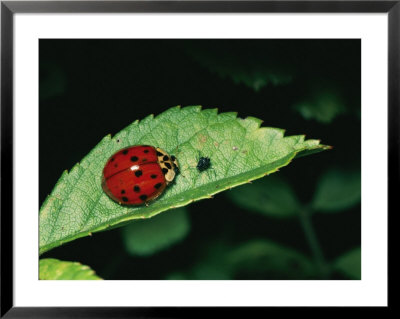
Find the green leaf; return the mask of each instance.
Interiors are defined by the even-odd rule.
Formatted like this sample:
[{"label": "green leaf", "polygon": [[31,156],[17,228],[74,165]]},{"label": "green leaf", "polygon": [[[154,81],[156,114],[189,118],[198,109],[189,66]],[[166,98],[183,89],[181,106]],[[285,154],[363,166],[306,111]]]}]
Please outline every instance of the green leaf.
[{"label": "green leaf", "polygon": [[331,123],[335,117],[346,112],[346,108],[343,101],[337,93],[329,90],[320,91],[318,90],[306,99],[298,103],[293,106],[295,110],[296,110],[307,120],[313,119],[319,122],[327,124]]},{"label": "green leaf", "polygon": [[189,272],[183,274],[187,279],[202,280],[226,280],[233,279],[233,275],[231,266],[229,263],[227,258],[229,253],[232,249],[224,240],[223,236],[216,241],[209,242],[204,251],[203,255]]},{"label": "green leaf", "polygon": [[[64,172],[40,209],[40,235],[39,240],[40,254],[62,244],[93,233],[124,225],[130,221],[137,219],[149,218],[169,209],[184,206],[194,201],[212,197],[216,193],[267,175],[290,163],[299,152],[329,149],[329,146],[320,145],[318,140],[305,140],[303,135],[285,137],[282,129],[264,127],[260,128],[261,120],[251,117],[245,119],[237,118],[236,113],[225,113],[217,114],[217,109],[207,109],[202,111],[200,106],[183,107],[173,107],[156,117],[151,115],[140,121],[136,121],[113,137],[107,136],[85,157],[68,172]],[[144,144],[160,147],[177,158],[182,172],[167,189],[162,196],[148,206],[126,207],[113,202],[103,191],[101,187],[102,170],[109,157],[123,147]],[[195,168],[200,154],[211,158],[213,170],[200,173]]]},{"label": "green leaf", "polygon": [[313,210],[324,212],[335,212],[347,209],[359,203],[361,199],[361,176],[360,171],[348,171],[333,169],[324,174],[319,181],[311,206]]},{"label": "green leaf", "polygon": [[83,265],[78,262],[61,261],[56,259],[48,258],[44,259],[39,259],[39,279],[42,280],[101,280],[89,266]]},{"label": "green leaf", "polygon": [[245,49],[241,44],[237,45],[233,43],[213,43],[207,47],[207,43],[192,43],[186,49],[189,55],[197,62],[211,72],[215,73],[222,78],[229,78],[236,84],[243,84],[257,92],[267,85],[271,85],[276,86],[289,84],[293,80],[295,72],[295,65],[291,64],[292,59],[283,57],[279,46],[273,45],[269,45],[265,46],[265,42],[260,48],[257,44],[253,43],[254,47]]},{"label": "green leaf", "polygon": [[236,276],[239,275],[248,279],[307,279],[315,277],[317,272],[312,262],[304,255],[292,249],[268,240],[260,240],[251,241],[238,246],[236,249],[229,253],[228,260]]},{"label": "green leaf", "polygon": [[127,252],[132,255],[140,255],[145,256],[153,254],[170,246],[180,241],[188,234],[190,226],[186,208],[178,208],[156,216],[150,219],[135,221],[121,229],[124,243]]},{"label": "green leaf", "polygon": [[199,253],[200,257],[196,261],[193,266],[187,269],[171,273],[165,278],[169,280],[226,280],[233,279],[233,274],[227,258],[229,253],[232,249],[224,240],[221,236],[217,241],[208,242],[204,247],[203,252]]},{"label": "green leaf", "polygon": [[301,206],[295,194],[289,184],[281,178],[273,176],[268,176],[256,181],[251,184],[242,186],[234,189],[226,193],[229,198],[240,207],[274,217],[292,217],[297,215],[297,213]]},{"label": "green leaf", "polygon": [[215,243],[216,247],[212,246],[202,260],[199,260],[193,268],[182,272],[176,272],[169,275],[166,279],[217,280],[242,279],[260,280],[281,279],[309,279],[317,277],[317,271],[314,265],[306,256],[290,248],[265,239],[256,239],[244,243],[235,247],[224,245],[220,243]]},{"label": "green leaf", "polygon": [[352,250],[343,255],[336,260],[333,265],[336,270],[344,274],[350,278],[352,279],[356,279],[361,280],[361,248],[356,248]]},{"label": "green leaf", "polygon": [[347,112],[349,107],[352,106],[356,107],[356,105],[347,103],[343,93],[344,91],[342,82],[338,82],[334,80],[329,76],[324,77],[316,76],[318,77],[313,77],[306,81],[303,96],[296,99],[296,103],[293,105],[293,109],[300,113],[306,120],[314,120],[324,124],[329,124],[338,116]]},{"label": "green leaf", "polygon": [[293,249],[266,239],[254,239],[235,247],[219,242],[214,242],[207,250],[202,259],[198,260],[192,268],[169,274],[165,279],[182,280],[229,280],[234,279],[267,280],[304,279],[313,279],[318,278],[318,272],[312,261],[301,253]]}]

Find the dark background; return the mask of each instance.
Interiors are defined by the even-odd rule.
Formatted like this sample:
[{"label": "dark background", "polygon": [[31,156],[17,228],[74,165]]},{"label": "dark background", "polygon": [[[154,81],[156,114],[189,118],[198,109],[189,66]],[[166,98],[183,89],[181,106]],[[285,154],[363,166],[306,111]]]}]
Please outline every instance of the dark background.
[{"label": "dark background", "polygon": [[[41,205],[65,169],[69,169],[80,160],[107,134],[115,134],[135,120],[143,118],[152,113],[156,115],[175,105],[201,105],[205,108],[218,108],[220,112],[235,111],[242,117],[253,116],[264,120],[263,126],[286,128],[286,135],[306,134],[307,138],[321,139],[321,143],[334,146],[332,150],[297,159],[278,173],[290,182],[302,202],[309,202],[313,196],[318,178],[329,167],[360,169],[361,159],[361,120],[355,114],[360,108],[361,41],[357,40],[40,40],[39,175],[39,197]],[[310,250],[298,219],[275,219],[247,212],[236,206],[221,193],[211,200],[204,200],[189,205],[191,225],[190,233],[183,241],[150,257],[131,257],[125,253],[119,229],[94,234],[90,237],[76,240],[46,253],[41,258],[50,257],[87,264],[105,279],[163,279],[172,272],[188,269],[198,262],[203,251],[224,236],[232,244],[265,236],[310,256]],[[256,91],[241,83],[237,84],[228,76],[222,77],[200,63],[190,52],[197,51],[206,52],[226,52],[243,57],[250,52],[269,52],[266,62],[292,72],[296,79],[285,85],[268,85]],[[313,215],[313,224],[326,260],[332,260],[350,249],[361,244],[361,209],[359,205],[341,214]],[[340,91],[350,110],[347,114],[339,116],[329,124],[305,119],[290,106],[306,95],[313,83],[323,83],[328,78]],[[340,274],[333,274],[332,279],[344,279]]]}]

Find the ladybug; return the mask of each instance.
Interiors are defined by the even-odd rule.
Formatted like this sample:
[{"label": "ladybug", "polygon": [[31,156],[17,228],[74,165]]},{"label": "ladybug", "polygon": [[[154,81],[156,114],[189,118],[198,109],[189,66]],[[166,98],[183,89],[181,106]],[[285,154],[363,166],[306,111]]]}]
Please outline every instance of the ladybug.
[{"label": "ladybug", "polygon": [[105,165],[102,178],[102,187],[105,193],[113,200],[123,205],[139,205],[144,204],[148,205],[148,202],[155,199],[162,194],[165,189],[174,179],[179,172],[179,168],[177,160],[175,156],[171,156],[162,149],[147,145],[137,145],[128,147],[120,150],[111,156]]},{"label": "ladybug", "polygon": [[211,161],[209,157],[200,157],[199,159],[196,167],[199,172],[202,172],[210,168],[211,164]]}]

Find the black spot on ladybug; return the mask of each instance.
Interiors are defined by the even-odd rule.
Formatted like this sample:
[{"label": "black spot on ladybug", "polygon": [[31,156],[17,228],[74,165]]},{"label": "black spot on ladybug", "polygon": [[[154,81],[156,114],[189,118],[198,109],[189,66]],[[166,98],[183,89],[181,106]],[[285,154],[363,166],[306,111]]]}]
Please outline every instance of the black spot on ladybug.
[{"label": "black spot on ladybug", "polygon": [[211,167],[211,162],[210,158],[206,157],[200,157],[200,158],[196,167],[200,173],[206,170]]},{"label": "black spot on ladybug", "polygon": [[134,191],[139,193],[140,191],[140,187],[137,185],[135,185],[133,189]]},{"label": "black spot on ladybug", "polygon": [[172,155],[171,158],[172,161],[175,161],[176,159],[176,157]]},{"label": "black spot on ladybug", "polygon": [[153,179],[157,178],[157,175],[153,174],[149,177],[151,177]]},{"label": "black spot on ladybug", "polygon": [[128,150],[124,150],[121,152],[125,155],[128,154]]},{"label": "black spot on ladybug", "polygon": [[118,167],[118,164],[114,164],[114,167]]},{"label": "black spot on ladybug", "polygon": [[165,163],[164,163],[167,168],[170,169],[172,168],[171,164],[167,162]]},{"label": "black spot on ladybug", "polygon": [[132,156],[131,159],[132,162],[136,162],[138,159],[138,157],[136,156]]},{"label": "black spot on ladybug", "polygon": [[148,153],[150,151],[146,149],[145,151],[144,149],[144,153]]},{"label": "black spot on ladybug", "polygon": [[136,177],[140,177],[142,175],[142,171],[140,170],[139,170],[135,171],[135,173]]},{"label": "black spot on ladybug", "polygon": [[165,154],[163,154],[158,151],[156,153],[158,157],[160,157],[164,155]]},{"label": "black spot on ladybug", "polygon": [[111,157],[111,161],[114,161],[115,160],[114,156],[112,159]]},{"label": "black spot on ladybug", "polygon": [[143,201],[145,201],[147,199],[147,195],[143,194],[144,195],[140,195],[139,198]]},{"label": "black spot on ladybug", "polygon": [[123,198],[122,196],[122,200],[125,202],[129,201],[128,200],[128,198],[124,196]]},{"label": "black spot on ladybug", "polygon": [[168,169],[166,168],[162,168],[162,171],[164,175],[167,173],[168,173]]},{"label": "black spot on ladybug", "polygon": [[125,194],[125,190],[121,190],[121,194]]},{"label": "black spot on ladybug", "polygon": [[159,189],[162,185],[162,183],[158,183],[154,185],[154,188]]},{"label": "black spot on ladybug", "polygon": [[163,161],[169,161],[169,158],[166,154],[163,158]]}]

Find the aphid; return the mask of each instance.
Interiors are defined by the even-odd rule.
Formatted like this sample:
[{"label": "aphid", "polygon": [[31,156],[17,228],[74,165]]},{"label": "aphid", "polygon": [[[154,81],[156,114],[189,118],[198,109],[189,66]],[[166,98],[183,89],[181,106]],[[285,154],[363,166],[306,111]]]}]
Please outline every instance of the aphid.
[{"label": "aphid", "polygon": [[[201,173],[210,169],[213,171],[215,178],[216,174],[214,168],[212,167],[212,163],[210,158],[205,156],[200,156],[197,163],[196,168],[197,169],[199,173]],[[207,174],[207,175],[209,179],[208,171]]]},{"label": "aphid", "polygon": [[121,149],[110,157],[103,170],[102,187],[105,193],[113,200],[123,205],[136,205],[147,204],[161,195],[167,186],[172,183],[175,177],[179,172],[179,166],[175,156],[171,156],[162,149],[147,145],[138,145]]},{"label": "aphid", "polygon": [[196,166],[196,167],[199,172],[202,172],[210,168],[211,166],[211,159],[208,157],[200,157]]}]

